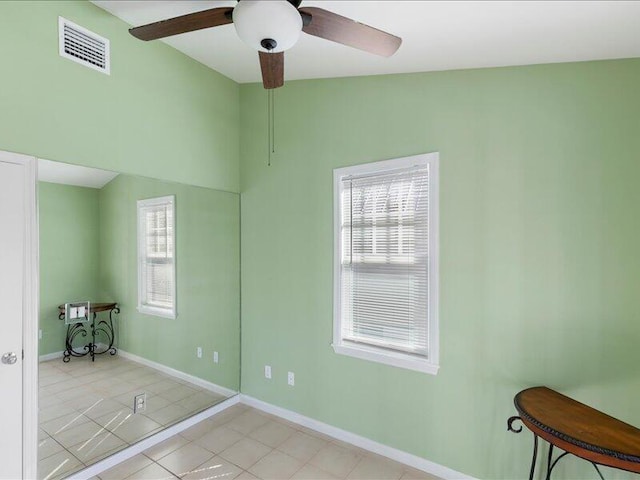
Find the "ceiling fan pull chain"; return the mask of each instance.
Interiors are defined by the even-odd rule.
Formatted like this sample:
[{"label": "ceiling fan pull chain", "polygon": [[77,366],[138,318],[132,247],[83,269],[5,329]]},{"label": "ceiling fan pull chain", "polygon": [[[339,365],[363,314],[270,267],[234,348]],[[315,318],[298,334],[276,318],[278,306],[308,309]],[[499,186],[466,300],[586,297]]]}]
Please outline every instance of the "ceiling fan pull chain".
[{"label": "ceiling fan pull chain", "polygon": [[271,156],[275,151],[275,113],[274,90],[272,89],[267,90],[268,102],[268,148],[268,166],[271,166]]}]

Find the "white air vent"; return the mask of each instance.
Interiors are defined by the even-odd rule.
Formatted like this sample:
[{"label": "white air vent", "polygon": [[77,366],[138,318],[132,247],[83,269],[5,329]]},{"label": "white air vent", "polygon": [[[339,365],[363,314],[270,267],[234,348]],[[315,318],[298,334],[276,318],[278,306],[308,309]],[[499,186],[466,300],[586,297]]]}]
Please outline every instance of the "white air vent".
[{"label": "white air vent", "polygon": [[109,40],[86,29],[62,17],[59,17],[59,55],[106,74],[110,74],[110,51]]}]

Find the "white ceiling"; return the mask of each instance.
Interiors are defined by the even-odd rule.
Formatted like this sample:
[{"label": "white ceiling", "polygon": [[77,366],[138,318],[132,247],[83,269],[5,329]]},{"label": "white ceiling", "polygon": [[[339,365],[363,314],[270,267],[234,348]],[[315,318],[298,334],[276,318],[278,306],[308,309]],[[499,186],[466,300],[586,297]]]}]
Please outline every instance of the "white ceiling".
[{"label": "white ceiling", "polygon": [[45,182],[77,186],[93,188],[99,189],[103,187],[118,175],[118,173],[109,171],[80,166],[41,159],[38,159],[38,180]]},{"label": "white ceiling", "polygon": [[[286,52],[285,80],[369,75],[578,61],[621,58],[640,57],[640,2],[632,1],[390,1],[305,0],[301,6],[318,6],[402,37],[404,43],[392,58],[382,58],[305,34],[293,48]],[[163,41],[208,66],[240,83],[260,82],[260,72],[257,53],[238,39],[232,24],[220,27],[174,36]],[[214,7],[235,5],[236,1],[165,1],[95,0],[95,4],[134,26]]]}]

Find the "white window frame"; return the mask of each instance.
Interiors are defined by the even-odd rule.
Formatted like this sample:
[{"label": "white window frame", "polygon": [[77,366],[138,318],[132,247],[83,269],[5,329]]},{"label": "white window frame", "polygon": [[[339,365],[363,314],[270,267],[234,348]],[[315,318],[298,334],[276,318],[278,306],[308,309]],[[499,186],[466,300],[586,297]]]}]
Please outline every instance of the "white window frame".
[{"label": "white window frame", "polygon": [[[439,279],[439,152],[425,154],[334,169],[334,303],[333,348],[336,353],[362,359],[435,375],[439,368],[439,327],[438,323]],[[387,171],[414,167],[429,166],[429,293],[428,358],[399,351],[346,341],[342,338],[341,271],[341,253],[342,249],[341,220],[342,179],[346,177],[379,173],[383,174]]]},{"label": "white window frame", "polygon": [[[173,319],[177,318],[176,273],[177,269],[176,266],[177,250],[175,238],[176,234],[176,218],[175,195],[166,196],[147,199],[137,201],[137,224],[138,250],[137,254],[138,268],[138,304],[137,309],[140,313],[167,318]],[[144,233],[146,228],[143,224],[144,219],[141,212],[144,207],[170,204],[173,210],[173,226],[172,230],[173,254],[173,304],[172,308],[163,308],[144,304],[142,300],[145,296],[146,284],[146,278],[143,265],[146,254],[146,239]]]}]

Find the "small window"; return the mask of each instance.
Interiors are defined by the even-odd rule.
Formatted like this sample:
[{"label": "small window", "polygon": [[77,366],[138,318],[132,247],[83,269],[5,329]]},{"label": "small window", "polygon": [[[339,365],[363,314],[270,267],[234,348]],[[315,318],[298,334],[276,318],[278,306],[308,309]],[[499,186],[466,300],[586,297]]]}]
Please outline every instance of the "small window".
[{"label": "small window", "polygon": [[405,368],[436,374],[438,367],[438,153],[421,155],[334,170],[335,263],[334,268],[334,349],[337,353]]},{"label": "small window", "polygon": [[175,232],[175,197],[171,196],[161,197],[137,201],[138,221],[138,310],[142,313],[172,318],[176,318]]}]

